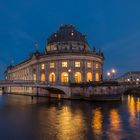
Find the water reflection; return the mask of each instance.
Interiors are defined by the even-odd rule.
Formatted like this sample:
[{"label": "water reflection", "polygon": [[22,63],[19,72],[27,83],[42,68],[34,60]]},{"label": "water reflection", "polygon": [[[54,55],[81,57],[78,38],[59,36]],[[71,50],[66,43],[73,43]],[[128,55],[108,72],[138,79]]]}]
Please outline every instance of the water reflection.
[{"label": "water reflection", "polygon": [[102,114],[100,109],[99,109],[95,110],[95,111],[93,115],[92,123],[93,131],[95,134],[101,135],[102,133]]},{"label": "water reflection", "polygon": [[131,127],[135,127],[135,125],[136,119],[135,121],[136,117],[136,102],[133,96],[131,95],[132,96],[128,95],[128,104],[127,102],[128,106],[128,110],[130,115],[129,122],[131,126]]},{"label": "water reflection", "polygon": [[121,126],[121,122],[119,113],[117,109],[111,109],[110,112],[110,136],[109,134],[110,140],[121,140],[122,136],[121,133],[122,129]]},{"label": "water reflection", "polygon": [[17,96],[1,96],[0,99],[0,139],[5,140],[9,140],[11,137],[15,140],[32,140],[30,139],[37,140],[120,140],[124,139],[131,140],[136,139],[134,140],[139,140],[140,136],[140,98],[132,96],[127,96],[123,102],[123,103],[119,102],[107,103],[108,102],[97,103],[76,101],[58,100],[43,99],[33,100],[29,97]]}]

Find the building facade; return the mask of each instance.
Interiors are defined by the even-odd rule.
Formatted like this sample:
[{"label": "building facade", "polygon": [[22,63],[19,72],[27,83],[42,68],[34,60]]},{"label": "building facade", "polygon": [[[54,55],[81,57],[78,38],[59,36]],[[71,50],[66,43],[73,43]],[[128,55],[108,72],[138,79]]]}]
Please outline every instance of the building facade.
[{"label": "building facade", "polygon": [[140,71],[130,71],[132,72],[128,72],[121,76],[116,80],[119,82],[132,82],[139,83],[140,81]]},{"label": "building facade", "polygon": [[95,49],[91,50],[87,42],[86,38],[83,34],[76,30],[74,26],[70,25],[64,25],[60,27],[58,31],[54,33],[48,38],[44,54],[37,51],[30,56],[27,60],[15,66],[9,66],[6,71],[5,74],[5,79],[8,80],[16,80],[24,80],[39,81],[48,83],[59,84],[61,83],[66,84],[71,82],[72,83],[76,83],[94,81],[101,81],[103,78],[103,63],[104,57],[102,52],[100,51],[96,52],[96,50]]}]

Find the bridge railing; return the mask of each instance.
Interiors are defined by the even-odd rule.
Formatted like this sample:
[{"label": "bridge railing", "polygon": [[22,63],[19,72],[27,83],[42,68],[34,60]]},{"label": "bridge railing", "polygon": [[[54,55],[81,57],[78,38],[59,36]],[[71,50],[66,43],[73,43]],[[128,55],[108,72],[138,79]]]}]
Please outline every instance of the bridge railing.
[{"label": "bridge railing", "polygon": [[30,84],[41,85],[54,86],[67,86],[70,84],[62,83],[52,83],[45,81],[40,81],[26,80],[2,80],[4,81],[0,81],[0,85],[9,84],[9,85],[12,84]]}]

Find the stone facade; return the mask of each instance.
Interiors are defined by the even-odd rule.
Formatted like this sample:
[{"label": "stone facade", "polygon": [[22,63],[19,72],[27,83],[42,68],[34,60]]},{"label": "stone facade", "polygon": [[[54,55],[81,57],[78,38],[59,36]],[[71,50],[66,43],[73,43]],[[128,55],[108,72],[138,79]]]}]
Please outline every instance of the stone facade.
[{"label": "stone facade", "polygon": [[45,53],[41,54],[41,53],[37,51],[30,56],[30,58],[23,62],[15,66],[9,66],[6,71],[5,74],[5,79],[8,80],[14,80],[12,81],[20,80],[24,80],[39,81],[48,83],[59,84],[63,83],[64,84],[71,83],[69,82],[75,83],[79,82],[99,81],[103,79],[103,63],[104,57],[102,52],[101,51],[97,52],[96,51],[95,49],[91,50],[86,40],[85,36],[76,30],[74,26],[70,25],[62,25],[58,31],[54,33],[48,38],[48,42],[46,46]]},{"label": "stone facade", "polygon": [[132,82],[140,83],[140,71],[130,71],[132,72],[128,72],[118,78],[117,79],[118,82],[125,82],[134,83]]}]

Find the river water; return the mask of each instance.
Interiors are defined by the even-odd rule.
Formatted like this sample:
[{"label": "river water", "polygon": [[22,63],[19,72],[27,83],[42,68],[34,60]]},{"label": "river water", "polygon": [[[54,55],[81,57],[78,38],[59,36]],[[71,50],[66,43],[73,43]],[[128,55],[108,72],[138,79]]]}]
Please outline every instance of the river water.
[{"label": "river water", "polygon": [[12,95],[1,95],[0,98],[0,140],[140,140],[140,98],[135,97],[129,95],[124,97],[122,102],[96,102],[78,101],[46,99],[42,98],[32,100],[31,97]]}]

